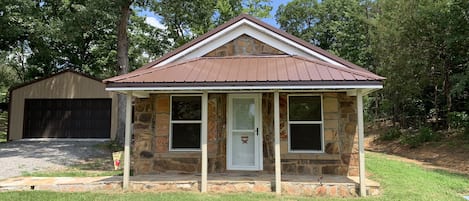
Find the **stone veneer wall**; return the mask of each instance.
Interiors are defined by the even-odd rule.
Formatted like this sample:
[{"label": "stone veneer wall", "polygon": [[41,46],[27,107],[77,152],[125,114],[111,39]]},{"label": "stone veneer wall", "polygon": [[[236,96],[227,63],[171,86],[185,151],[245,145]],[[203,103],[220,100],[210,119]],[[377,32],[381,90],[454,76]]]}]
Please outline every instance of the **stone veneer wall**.
[{"label": "stone veneer wall", "polygon": [[[134,135],[135,143],[133,147],[132,157],[133,169],[135,175],[158,173],[170,171],[194,173],[192,172],[200,172],[201,162],[200,164],[201,155],[200,151],[169,151],[170,98],[170,94],[153,94],[148,98],[144,99],[138,98],[135,100],[134,123]],[[225,127],[226,121],[226,94],[209,94],[208,101],[208,140],[209,164],[208,168],[209,172],[219,172],[225,170],[226,156],[225,152],[226,148],[226,131]]]},{"label": "stone veneer wall", "polygon": [[210,57],[230,56],[249,55],[285,55],[285,53],[262,42],[249,36],[244,34],[235,39],[208,53],[203,56]]},{"label": "stone veneer wall", "polygon": [[[280,126],[282,174],[299,174],[320,175],[324,174],[347,175],[354,176],[358,175],[358,164],[357,155],[358,151],[356,130],[357,120],[356,112],[355,97],[349,97],[344,93],[323,93],[324,139],[325,149],[325,153],[288,153],[288,140],[287,101],[288,93],[280,93]],[[274,130],[273,125],[273,93],[264,93],[262,102],[263,120],[263,130],[264,172],[274,173],[274,138],[273,134]]]},{"label": "stone veneer wall", "polygon": [[[357,122],[355,97],[350,97],[343,93],[323,93],[324,131],[325,153],[288,153],[287,93],[280,93],[281,148],[282,168],[282,174],[302,174],[315,175],[330,174],[354,176],[358,175],[358,152],[356,127]],[[136,99],[135,103],[134,132],[135,143],[133,149],[133,167],[135,175],[142,174],[160,173],[168,171],[191,172],[200,172],[200,152],[169,151],[169,142],[170,94],[154,94],[146,99]],[[226,94],[209,94],[208,101],[208,133],[209,173],[226,171]],[[263,127],[263,158],[264,172],[274,173],[274,162],[273,93],[263,93],[262,97]]]}]

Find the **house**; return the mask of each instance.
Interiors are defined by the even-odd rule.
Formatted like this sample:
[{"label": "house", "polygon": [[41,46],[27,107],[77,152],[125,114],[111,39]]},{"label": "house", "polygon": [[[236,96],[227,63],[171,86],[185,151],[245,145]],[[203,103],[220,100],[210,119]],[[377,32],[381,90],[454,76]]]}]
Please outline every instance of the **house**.
[{"label": "house", "polygon": [[116,93],[105,91],[105,84],[100,80],[84,74],[70,70],[65,70],[58,73],[10,88],[10,104],[7,140],[33,139],[42,138],[87,138],[114,139],[117,126],[117,100]]},{"label": "house", "polygon": [[[383,78],[315,46],[250,16],[243,14],[133,72],[104,80],[108,90],[128,94],[126,144],[125,149],[124,188],[129,186],[129,159],[133,162],[134,175],[147,175],[178,171],[179,172],[201,174],[201,192],[207,191],[207,178],[212,174],[237,171],[247,171],[275,175],[275,192],[281,193],[282,175],[327,175],[360,176],[360,194],[365,195],[365,184],[363,138],[363,111],[362,96],[382,88]],[[135,97],[133,130],[134,142],[130,158],[130,130],[131,97]]]}]

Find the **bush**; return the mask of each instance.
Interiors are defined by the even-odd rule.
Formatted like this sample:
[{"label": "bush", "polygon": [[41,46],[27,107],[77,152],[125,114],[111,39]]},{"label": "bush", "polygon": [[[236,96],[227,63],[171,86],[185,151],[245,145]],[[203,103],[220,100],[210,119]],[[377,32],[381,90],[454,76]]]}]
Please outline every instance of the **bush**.
[{"label": "bush", "polygon": [[465,112],[451,112],[448,117],[448,122],[451,128],[458,129],[459,129],[463,139],[469,140],[469,115]]},{"label": "bush", "polygon": [[450,112],[448,116],[448,122],[451,128],[459,129],[462,128],[468,128],[469,126],[469,115],[465,112]]},{"label": "bush", "polygon": [[401,138],[401,143],[409,145],[411,148],[415,148],[421,145],[426,142],[437,141],[441,140],[441,136],[439,133],[435,132],[430,128],[424,126],[419,129],[417,133],[409,133],[405,135]]},{"label": "bush", "polygon": [[400,138],[402,134],[400,130],[397,128],[393,127],[389,129],[386,132],[381,134],[378,139],[381,140],[385,141],[389,141],[394,140]]}]

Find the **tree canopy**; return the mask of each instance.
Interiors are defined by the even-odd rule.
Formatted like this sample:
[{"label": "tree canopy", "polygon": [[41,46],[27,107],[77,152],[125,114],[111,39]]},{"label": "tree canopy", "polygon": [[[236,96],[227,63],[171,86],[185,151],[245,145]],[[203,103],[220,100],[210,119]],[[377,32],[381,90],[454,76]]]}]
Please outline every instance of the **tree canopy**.
[{"label": "tree canopy", "polygon": [[469,122],[467,115],[469,108],[468,100],[469,96],[468,73],[469,57],[469,2],[462,0],[421,0],[417,1],[397,0],[324,0],[320,1],[294,0],[287,4],[280,6],[276,14],[276,18],[281,28],[320,47],[362,66],[387,78],[384,84],[384,88],[370,97],[368,103],[368,114],[373,118],[390,118],[403,127],[417,127],[431,123],[435,128],[448,127],[452,122],[460,120],[451,117],[466,117],[462,121]]},{"label": "tree canopy", "polygon": [[[455,121],[468,121],[469,103],[469,2],[464,0],[293,0],[278,8],[275,18],[282,29],[354,63],[386,77],[383,90],[371,94],[367,101],[367,114],[371,119],[382,118],[390,119],[404,127],[418,126],[430,124],[443,128],[455,125]],[[127,37],[128,48],[123,50],[127,55],[129,70],[133,70],[242,13],[246,13],[263,18],[268,17],[272,8],[269,0],[221,0],[217,1],[201,0],[188,1],[182,0],[116,0],[112,1],[70,0],[2,0],[0,6],[0,88],[3,95],[7,88],[15,83],[23,82],[69,68],[102,78],[110,77],[119,73],[118,54],[118,42]],[[153,12],[163,27],[155,27],[147,24],[145,16],[138,15],[143,11]],[[119,19],[124,19],[125,33],[119,37],[118,26]],[[128,17],[122,18],[122,5],[128,5]]]}]

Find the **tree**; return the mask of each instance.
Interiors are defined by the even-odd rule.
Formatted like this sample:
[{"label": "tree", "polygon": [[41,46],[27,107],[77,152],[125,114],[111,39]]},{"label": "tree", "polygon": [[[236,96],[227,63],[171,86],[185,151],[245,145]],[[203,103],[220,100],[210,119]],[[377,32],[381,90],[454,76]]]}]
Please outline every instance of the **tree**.
[{"label": "tree", "polygon": [[169,37],[174,40],[174,47],[178,47],[184,44],[198,36],[203,34],[232,18],[242,13],[247,13],[260,18],[268,17],[271,9],[270,0],[222,0],[218,1],[202,0],[187,1],[181,0],[159,0],[152,6],[152,10],[162,18],[162,22],[168,27]]},{"label": "tree", "polygon": [[376,19],[377,31],[374,35],[375,39],[374,51],[379,64],[381,73],[388,78],[383,91],[388,106],[383,109],[403,126],[427,124],[429,119],[437,127],[448,127],[448,115],[454,111],[467,111],[467,107],[462,104],[467,98],[468,85],[465,83],[468,63],[467,59],[469,44],[467,36],[469,34],[468,5],[467,1],[449,0],[431,1],[427,0],[417,1],[391,1],[383,0],[378,3],[380,12]]},{"label": "tree", "polygon": [[[117,23],[117,67],[116,71],[117,71],[119,75],[125,74],[129,72],[128,44],[129,44],[127,31],[128,27],[128,24],[131,13],[130,7],[134,1],[130,0],[120,0],[118,5],[119,7],[119,17]],[[126,107],[126,96],[123,94],[118,94],[118,119],[116,135],[116,139],[119,144],[124,144],[125,131]]]},{"label": "tree", "polygon": [[370,50],[369,21],[372,2],[356,0],[326,0],[322,1],[300,0],[294,0],[285,5],[281,5],[278,9],[275,17],[281,28],[290,33],[352,62],[358,65],[368,68],[372,68],[373,64]]},{"label": "tree", "polygon": [[280,6],[276,14],[276,18],[281,28],[318,46],[386,77],[384,88],[368,99],[368,104],[373,106],[376,117],[389,117],[400,126],[405,127],[431,126],[438,128],[448,127],[448,119],[453,112],[464,113],[468,112],[469,82],[468,76],[469,54],[469,2],[461,0],[440,0],[436,1],[428,0],[411,1],[403,0],[381,0],[377,1],[359,0],[330,0],[316,1],[294,0],[286,5]]}]

